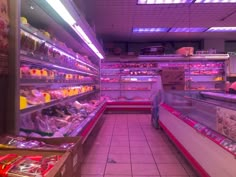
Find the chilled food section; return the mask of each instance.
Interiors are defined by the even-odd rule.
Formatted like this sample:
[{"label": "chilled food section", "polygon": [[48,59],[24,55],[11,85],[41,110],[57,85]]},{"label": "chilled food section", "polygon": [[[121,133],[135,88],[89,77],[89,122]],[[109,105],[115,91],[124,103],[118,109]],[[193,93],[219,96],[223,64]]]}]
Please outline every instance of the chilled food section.
[{"label": "chilled food section", "polygon": [[[185,156],[200,173],[203,176],[224,176],[225,172],[233,176],[236,172],[234,167],[236,154],[235,122],[234,118],[236,113],[235,110],[235,103],[228,101],[223,102],[211,97],[206,98],[202,96],[200,92],[193,91],[189,92],[174,92],[173,91],[165,93],[165,101],[159,108],[159,123],[160,125]],[[204,93],[210,93],[218,95],[218,93],[208,92],[201,92]],[[222,160],[217,160],[219,156]],[[207,163],[205,162],[207,157]],[[214,168],[211,168],[213,164]]]},{"label": "chilled food section", "polygon": [[133,110],[137,109],[150,110],[152,100],[157,91],[161,89],[161,79],[159,75],[159,71],[157,67],[157,61],[150,62],[141,60],[133,61],[111,61],[107,60],[102,61],[101,68],[101,95],[107,97],[108,101],[107,105],[109,109],[116,109],[118,110],[123,109]]},{"label": "chilled food section", "polygon": [[[50,39],[50,35],[48,32],[44,31],[43,32],[33,27],[27,22],[26,24],[21,24],[21,36],[20,40],[21,44],[21,52],[22,54],[27,56],[28,55],[34,57],[39,60],[46,61],[47,61],[54,64],[67,67],[71,69],[74,69],[84,71],[90,73],[91,72],[97,73],[98,69],[93,65],[89,59],[83,56],[78,53],[76,53],[71,49],[67,47],[66,46],[63,42],[61,42],[54,38],[54,41]],[[22,17],[20,18],[24,18],[26,17]]]}]

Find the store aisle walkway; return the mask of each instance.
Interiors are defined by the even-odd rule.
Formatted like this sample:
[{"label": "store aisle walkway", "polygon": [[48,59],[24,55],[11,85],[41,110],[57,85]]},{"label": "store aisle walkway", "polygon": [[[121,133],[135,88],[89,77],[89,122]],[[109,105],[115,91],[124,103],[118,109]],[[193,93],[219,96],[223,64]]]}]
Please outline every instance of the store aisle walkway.
[{"label": "store aisle walkway", "polygon": [[150,119],[150,114],[104,114],[100,123],[88,139],[84,146],[85,158],[81,171],[82,177],[196,177],[197,175],[168,139],[166,135],[161,130],[157,130],[152,127]]}]

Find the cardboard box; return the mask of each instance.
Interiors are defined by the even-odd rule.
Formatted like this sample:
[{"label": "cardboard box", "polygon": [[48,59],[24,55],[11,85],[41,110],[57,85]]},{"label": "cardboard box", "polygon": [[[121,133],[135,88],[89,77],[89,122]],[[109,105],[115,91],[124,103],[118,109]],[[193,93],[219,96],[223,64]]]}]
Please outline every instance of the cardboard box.
[{"label": "cardboard box", "polygon": [[164,90],[168,91],[169,90],[185,90],[185,85],[183,84],[164,84],[163,86]]},{"label": "cardboard box", "polygon": [[163,66],[161,75],[162,81],[162,83],[165,84],[184,84],[185,82],[185,72],[184,67],[164,67]]},{"label": "cardboard box", "polygon": [[[74,147],[70,149],[30,149],[40,153],[43,152],[47,153],[48,151],[58,153],[62,153],[62,154],[67,152],[70,154],[68,158],[68,163],[70,163],[70,170],[72,174],[71,174],[72,176],[74,172],[78,170],[77,168],[81,166],[81,164],[83,161],[83,150],[82,141],[81,137],[71,137],[53,138],[40,138],[28,137],[24,137],[28,140],[32,140],[41,141],[47,144],[52,145],[58,145],[58,146],[64,143],[74,143]],[[30,150],[26,148],[22,149],[15,148],[11,148],[11,150],[18,150],[27,152]],[[2,149],[2,150],[6,150],[4,149]],[[0,149],[1,151],[1,148]]]},{"label": "cardboard box", "polygon": [[[75,144],[73,148],[68,150],[68,151],[72,153],[71,154],[72,156],[70,160],[72,162],[73,170],[74,172],[74,168],[80,164],[82,163],[83,159],[83,153],[82,138],[80,137],[65,137],[61,138],[26,138],[29,140],[33,140],[42,141],[48,144],[55,145],[59,145],[63,143],[73,143]],[[50,151],[60,151],[65,152],[66,150],[61,149],[63,150],[53,149]]]},{"label": "cardboard box", "polygon": [[33,155],[37,156],[39,155],[45,157],[55,155],[60,155],[61,157],[61,158],[54,166],[45,176],[46,177],[68,177],[73,175],[72,170],[73,172],[71,161],[70,162],[71,156],[70,158],[71,154],[70,152],[64,152],[48,151],[30,150],[25,151],[27,150],[13,149],[1,149],[0,152],[0,156],[2,156],[8,154],[16,154],[22,156],[29,156]]}]

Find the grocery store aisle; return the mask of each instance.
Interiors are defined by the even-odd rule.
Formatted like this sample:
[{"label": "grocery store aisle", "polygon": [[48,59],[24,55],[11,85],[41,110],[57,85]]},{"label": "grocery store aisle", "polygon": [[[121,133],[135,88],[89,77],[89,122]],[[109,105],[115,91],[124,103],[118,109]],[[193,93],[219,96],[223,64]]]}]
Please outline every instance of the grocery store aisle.
[{"label": "grocery store aisle", "polygon": [[104,114],[100,123],[85,144],[84,148],[85,154],[85,159],[81,171],[82,177],[150,177],[148,176],[157,177],[196,177],[197,175],[183,157],[179,153],[176,148],[172,145],[166,136],[161,130],[157,130],[152,127],[149,114]]}]

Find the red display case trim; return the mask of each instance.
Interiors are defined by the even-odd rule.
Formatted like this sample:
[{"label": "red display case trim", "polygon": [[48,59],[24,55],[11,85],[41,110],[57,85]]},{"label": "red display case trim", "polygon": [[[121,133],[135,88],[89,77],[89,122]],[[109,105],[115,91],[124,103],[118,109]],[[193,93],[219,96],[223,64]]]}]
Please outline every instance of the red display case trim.
[{"label": "red display case trim", "polygon": [[181,120],[197,131],[197,132],[206,137],[230,153],[236,157],[236,142],[235,142],[232,140],[206,126],[198,122],[193,120],[189,117],[183,114],[172,107],[166,104],[162,104],[161,107],[162,107],[169,112],[174,115]]}]

